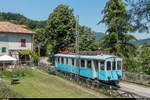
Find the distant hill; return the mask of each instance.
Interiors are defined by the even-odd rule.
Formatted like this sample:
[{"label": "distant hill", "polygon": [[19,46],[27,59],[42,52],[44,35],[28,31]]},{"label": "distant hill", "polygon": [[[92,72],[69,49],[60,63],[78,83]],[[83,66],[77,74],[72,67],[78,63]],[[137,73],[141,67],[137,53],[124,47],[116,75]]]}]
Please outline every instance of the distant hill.
[{"label": "distant hill", "polygon": [[145,43],[148,44],[150,44],[150,38],[146,39],[143,39],[135,41],[131,41],[131,43],[137,45],[141,45]]},{"label": "distant hill", "polygon": [[95,36],[95,39],[99,41],[100,40],[105,36],[105,34],[101,32],[94,32]]},{"label": "distant hill", "polygon": [[14,13],[8,12],[9,13],[1,12],[0,13],[0,21],[7,21],[11,22],[15,24],[24,25],[28,26],[26,27],[28,28],[32,30],[33,30],[37,28],[44,28],[46,24],[46,21],[40,21],[32,20],[18,13]]},{"label": "distant hill", "polygon": [[[131,41],[130,43],[137,45],[146,44],[144,43],[149,44],[150,44],[150,38],[146,39],[143,39],[135,41]],[[101,39],[107,34],[105,34],[101,32],[94,32],[95,36],[95,39],[99,41],[99,38],[101,42]]]}]

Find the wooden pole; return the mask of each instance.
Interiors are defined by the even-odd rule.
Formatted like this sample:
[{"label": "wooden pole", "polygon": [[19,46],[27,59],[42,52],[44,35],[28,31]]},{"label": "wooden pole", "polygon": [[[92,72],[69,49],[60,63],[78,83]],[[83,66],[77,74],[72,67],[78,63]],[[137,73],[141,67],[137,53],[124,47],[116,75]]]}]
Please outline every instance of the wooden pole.
[{"label": "wooden pole", "polygon": [[38,54],[40,58],[40,47],[38,45]]}]

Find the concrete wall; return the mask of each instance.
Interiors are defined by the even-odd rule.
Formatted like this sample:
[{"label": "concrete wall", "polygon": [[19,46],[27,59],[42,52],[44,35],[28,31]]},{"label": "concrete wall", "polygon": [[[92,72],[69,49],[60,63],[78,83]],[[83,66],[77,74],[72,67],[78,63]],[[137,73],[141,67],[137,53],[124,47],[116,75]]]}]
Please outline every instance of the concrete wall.
[{"label": "concrete wall", "polygon": [[[0,33],[0,55],[9,54],[10,49],[11,51],[22,50],[26,50],[27,49],[32,50],[33,48],[33,42],[32,44],[33,40],[33,35],[29,34],[23,34],[19,33],[21,34],[11,33]],[[21,39],[25,39],[26,41],[26,47],[21,47]],[[6,51],[8,51],[6,53],[2,53],[2,47],[6,47]]]}]

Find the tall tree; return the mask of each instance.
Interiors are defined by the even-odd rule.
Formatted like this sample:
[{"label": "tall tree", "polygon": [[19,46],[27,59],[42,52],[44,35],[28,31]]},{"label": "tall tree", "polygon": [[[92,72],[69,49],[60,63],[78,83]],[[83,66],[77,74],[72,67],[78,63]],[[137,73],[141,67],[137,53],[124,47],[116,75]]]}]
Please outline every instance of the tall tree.
[{"label": "tall tree", "polygon": [[99,43],[97,42],[96,42],[95,38],[94,33],[91,29],[91,28],[84,26],[80,26],[79,31],[79,36],[80,34],[79,39],[79,50],[82,51],[94,51],[98,50]]},{"label": "tall tree", "polygon": [[132,16],[131,19],[132,17],[131,22],[134,24],[135,28],[134,26],[134,31],[138,30],[140,32],[149,32],[150,22],[150,0],[127,0],[129,4],[131,9],[129,11]]},{"label": "tall tree", "polygon": [[48,40],[50,44],[49,43],[49,47],[51,47],[51,52],[52,50],[55,54],[56,53],[61,49],[64,47],[68,47],[73,43],[75,43],[75,29],[76,21],[73,13],[73,9],[70,9],[69,6],[63,5],[62,4],[58,6],[54,9],[53,13],[51,13],[48,19],[48,20],[45,31],[46,33],[46,38],[50,39]]},{"label": "tall tree", "polygon": [[133,36],[128,34],[125,34],[132,30],[132,26],[129,20],[130,20],[130,16],[126,9],[126,6],[127,4],[120,0],[109,0],[106,4],[102,12],[103,15],[104,13],[103,19],[97,24],[104,23],[105,23],[107,27],[106,33],[108,34],[105,36],[104,36],[102,44],[104,49],[109,51],[111,53],[115,53],[115,54],[124,56],[128,57],[130,54],[130,52],[134,52],[135,50],[135,46],[129,43],[130,40],[135,40],[137,39]]}]

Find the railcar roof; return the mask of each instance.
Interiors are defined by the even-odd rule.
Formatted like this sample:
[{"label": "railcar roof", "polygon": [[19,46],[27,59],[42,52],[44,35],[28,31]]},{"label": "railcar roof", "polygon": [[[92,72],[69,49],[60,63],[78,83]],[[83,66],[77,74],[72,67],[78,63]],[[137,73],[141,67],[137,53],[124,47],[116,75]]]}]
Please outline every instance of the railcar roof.
[{"label": "railcar roof", "polygon": [[98,59],[105,60],[111,58],[119,58],[123,59],[121,57],[112,55],[100,54],[102,55],[80,55],[66,54],[57,54],[54,56],[59,57],[57,56],[62,57],[68,57],[75,58],[79,56],[80,58],[89,59]]}]

